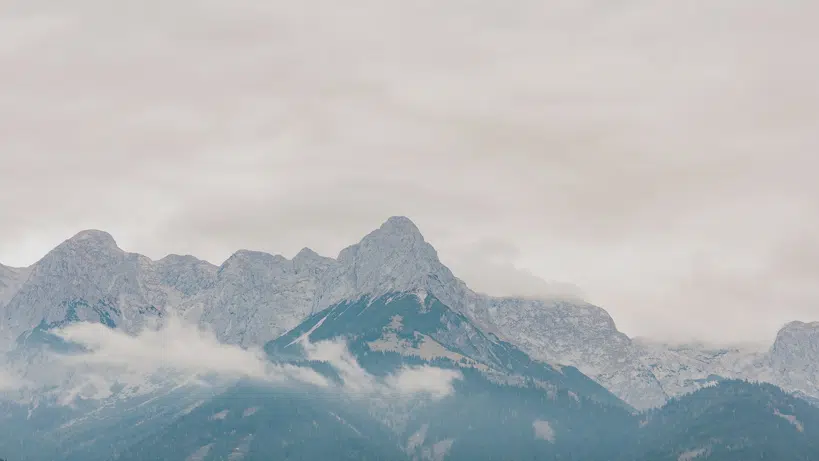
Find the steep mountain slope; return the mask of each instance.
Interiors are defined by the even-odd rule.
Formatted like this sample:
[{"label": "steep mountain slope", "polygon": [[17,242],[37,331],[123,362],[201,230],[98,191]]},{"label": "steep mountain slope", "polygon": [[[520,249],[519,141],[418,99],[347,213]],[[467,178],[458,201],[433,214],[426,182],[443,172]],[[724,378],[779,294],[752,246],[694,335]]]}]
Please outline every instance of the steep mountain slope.
[{"label": "steep mountain slope", "polygon": [[102,322],[113,322],[125,330],[133,330],[142,325],[148,316],[159,314],[150,297],[158,297],[159,293],[150,293],[141,286],[139,276],[146,264],[142,256],[126,254],[119,249],[109,234],[96,231],[84,231],[58,246],[32,267],[30,277],[5,307],[0,323],[13,338],[43,322],[47,324],[63,321],[71,313],[81,320],[91,319]]},{"label": "steep mountain slope", "polygon": [[476,375],[467,377],[457,387],[455,395],[436,402],[419,403],[401,415],[408,419],[401,428],[392,428],[384,423],[379,416],[358,403],[332,396],[246,386],[240,386],[203,405],[155,435],[134,445],[119,460],[161,459],[168,461],[199,460],[262,460],[273,459],[311,461],[330,459],[408,461],[412,460],[457,461],[520,459],[567,459],[606,460],[611,453],[622,450],[628,437],[636,431],[637,421],[623,411],[606,411],[604,407],[583,406],[567,394],[551,396],[538,389],[506,386],[490,382]]},{"label": "steep mountain slope", "polygon": [[671,401],[665,406],[646,415],[632,443],[633,450],[621,459],[643,461],[690,461],[712,459],[723,461],[767,460],[812,461],[819,452],[819,409],[769,384],[752,384],[744,381],[730,380]]},{"label": "steep mountain slope", "polygon": [[598,384],[571,367],[552,366],[534,361],[515,347],[481,331],[465,316],[451,309],[431,294],[388,293],[378,298],[340,303],[316,314],[297,328],[267,345],[266,349],[273,359],[298,357],[304,344],[343,338],[362,366],[375,376],[388,376],[401,365],[431,365],[459,370],[463,377],[454,384],[454,393],[432,404],[412,407],[404,420],[394,421],[395,416],[374,411],[405,440],[404,451],[418,459],[436,458],[435,454],[453,460],[488,459],[560,459],[564,457],[595,458],[618,447],[628,427],[637,425],[622,402]]},{"label": "steep mountain slope", "polygon": [[465,371],[463,383],[457,383],[455,396],[444,400],[434,406],[427,406],[413,414],[405,434],[407,451],[416,456],[412,459],[440,459],[450,461],[493,460],[561,460],[565,459],[606,460],[624,450],[638,426],[635,418],[618,408],[609,407],[576,397],[571,391],[546,392],[533,385],[507,384],[488,380],[476,370]]},{"label": "steep mountain slope", "polygon": [[183,415],[161,431],[131,446],[119,457],[118,461],[141,461],[149,459],[168,461],[245,460],[326,460],[373,461],[405,459],[393,434],[371,417],[364,410],[314,391],[264,387],[247,383],[241,383]]},{"label": "steep mountain slope", "polygon": [[455,312],[431,294],[414,295],[399,293],[389,293],[374,299],[364,298],[355,302],[343,302],[313,315],[300,326],[266,345],[266,350],[271,357],[290,357],[299,355],[304,341],[313,342],[343,338],[348,342],[348,346],[361,362],[377,367],[371,357],[381,357],[380,353],[437,363],[442,361],[458,367],[478,370],[494,379],[510,383],[526,381],[554,390],[570,390],[577,395],[612,406],[621,406],[622,402],[604,388],[572,367],[553,366],[534,361],[514,346],[487,335],[462,314]]},{"label": "steep mountain slope", "polygon": [[0,323],[7,344],[21,334],[43,323],[48,325],[61,322],[67,319],[96,321],[112,325],[132,333],[162,316],[167,310],[191,293],[209,285],[208,279],[214,271],[209,264],[190,257],[168,257],[156,263],[143,256],[122,251],[109,234],[99,231],[84,231],[61,244],[30,268],[30,274],[4,308]]},{"label": "steep mountain slope", "polygon": [[785,389],[792,391],[800,391],[814,398],[819,398],[819,322],[806,323],[800,322],[791,322],[781,329],[778,333],[775,341],[769,352],[769,359],[775,378],[774,383]]},{"label": "steep mountain slope", "polygon": [[489,312],[493,322],[508,340],[536,359],[575,366],[583,373],[595,379],[619,397],[638,409],[645,409],[660,406],[668,399],[660,383],[648,367],[641,360],[640,351],[626,335],[618,331],[611,317],[603,309],[581,301],[548,301],[486,298],[489,304]]},{"label": "steep mountain slope", "polygon": [[25,402],[0,399],[0,456],[19,461],[59,460],[64,461],[105,461],[114,459],[124,450],[143,439],[163,430],[173,422],[220,393],[220,387],[211,388],[195,385],[162,387],[151,393],[131,396],[119,394],[100,400],[78,398],[73,400],[70,405],[58,401],[59,397],[46,395],[32,402]]},{"label": "steep mountain slope", "polygon": [[[569,366],[559,368],[537,363],[511,345],[483,333],[463,315],[452,310],[431,294],[386,293],[377,298],[366,297],[354,302],[345,301],[317,313],[291,331],[266,345],[270,359],[282,364],[315,367],[331,380],[344,384],[346,391],[304,387],[299,389],[271,388],[252,383],[241,384],[177,421],[161,433],[131,447],[122,459],[208,460],[225,459],[332,459],[447,460],[454,461],[520,459],[603,459],[614,450],[621,450],[625,439],[637,428],[637,420],[624,404],[598,384]],[[438,394],[403,394],[421,384],[429,386],[437,373],[456,370],[459,375],[450,389]],[[339,356],[317,352],[327,340],[334,344],[343,339],[351,356],[338,363]],[[392,389],[401,395],[379,391],[377,383],[392,383]]]},{"label": "steep mountain slope", "polygon": [[354,300],[364,296],[377,298],[387,293],[412,293],[422,290],[432,293],[447,305],[460,312],[469,311],[469,302],[466,285],[456,278],[451,271],[440,263],[436,250],[425,240],[416,226],[409,219],[402,217],[391,217],[378,229],[365,236],[360,242],[341,251],[334,266],[323,276],[321,292],[314,307],[314,313],[346,300]]}]

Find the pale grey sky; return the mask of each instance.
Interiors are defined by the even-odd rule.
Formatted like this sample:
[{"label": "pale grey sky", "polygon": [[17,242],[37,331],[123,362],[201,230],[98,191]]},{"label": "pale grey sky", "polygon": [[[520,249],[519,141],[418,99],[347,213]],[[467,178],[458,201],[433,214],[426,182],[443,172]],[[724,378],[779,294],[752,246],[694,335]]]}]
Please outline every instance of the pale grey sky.
[{"label": "pale grey sky", "polygon": [[534,294],[548,289],[542,278],[580,285],[589,300],[607,308],[624,332],[668,339],[769,340],[787,320],[819,320],[819,68],[816,0],[679,0],[521,0],[499,1],[317,0],[143,0],[135,3],[98,0],[0,0],[0,263],[25,266],[82,228],[101,228],[112,233],[124,249],[158,257],[168,253],[191,253],[218,264],[239,247],[292,255],[305,245],[331,256],[393,215],[411,216],[453,271],[477,289],[498,294]]}]

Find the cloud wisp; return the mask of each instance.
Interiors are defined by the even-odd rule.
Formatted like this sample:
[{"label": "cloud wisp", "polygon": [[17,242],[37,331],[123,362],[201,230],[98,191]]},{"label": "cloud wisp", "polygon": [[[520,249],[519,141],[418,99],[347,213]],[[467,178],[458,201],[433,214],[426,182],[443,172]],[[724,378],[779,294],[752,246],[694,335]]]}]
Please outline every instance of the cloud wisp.
[{"label": "cloud wisp", "polygon": [[342,339],[314,343],[302,342],[308,360],[329,364],[342,380],[339,384],[309,367],[270,362],[261,349],[247,349],[219,342],[213,333],[176,318],[170,318],[161,327],[146,328],[134,335],[96,323],[75,323],[54,331],[56,337],[80,347],[81,353],[48,353],[46,357],[26,366],[26,380],[19,379],[11,372],[0,373],[0,391],[55,387],[60,403],[69,404],[77,397],[99,399],[111,397],[117,385],[123,385],[138,392],[147,392],[167,385],[228,383],[245,379],[274,386],[311,387],[352,396],[399,398],[422,396],[438,399],[454,393],[454,381],[461,378],[460,372],[428,366],[403,367],[396,372],[383,378],[374,376],[361,367]]},{"label": "cloud wisp", "polygon": [[312,343],[301,340],[308,359],[328,363],[338,372],[343,384],[344,391],[350,394],[358,395],[405,396],[417,394],[427,395],[434,399],[446,397],[454,392],[454,381],[463,378],[459,371],[429,366],[405,366],[381,379],[370,374],[360,366],[343,341],[337,340]]},{"label": "cloud wisp", "polygon": [[148,376],[158,373],[169,372],[189,376],[235,378],[250,378],[274,383],[291,382],[310,384],[325,387],[329,386],[327,380],[314,371],[294,366],[273,364],[265,359],[262,351],[257,349],[243,349],[237,346],[220,343],[213,333],[175,318],[171,318],[159,328],[146,328],[136,335],[130,335],[120,330],[114,330],[97,323],[78,323],[70,325],[55,332],[63,340],[82,346],[86,352],[75,355],[67,355],[62,358],[66,363],[121,370],[129,374]]}]

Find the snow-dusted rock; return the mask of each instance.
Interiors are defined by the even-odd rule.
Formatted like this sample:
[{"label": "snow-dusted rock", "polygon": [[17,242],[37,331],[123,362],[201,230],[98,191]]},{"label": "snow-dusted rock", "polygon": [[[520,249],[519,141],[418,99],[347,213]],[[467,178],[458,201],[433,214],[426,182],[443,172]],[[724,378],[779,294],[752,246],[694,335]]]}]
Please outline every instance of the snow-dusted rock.
[{"label": "snow-dusted rock", "polygon": [[188,257],[168,257],[157,263],[142,255],[125,252],[118,247],[112,236],[102,231],[90,230],[81,232],[58,246],[27,270],[28,276],[4,306],[0,320],[0,328],[6,344],[42,323],[52,324],[70,320],[84,320],[104,322],[130,332],[135,332],[144,326],[146,321],[157,318],[192,291],[196,291],[209,271],[207,263]]},{"label": "snow-dusted rock", "polygon": [[593,378],[616,395],[636,408],[644,409],[662,405],[668,399],[662,387],[650,370],[640,359],[640,352],[626,335],[618,331],[613,320],[606,311],[596,306],[580,301],[544,301],[512,298],[498,299],[489,298],[492,318],[496,327],[509,340],[535,359],[574,366],[588,376]]},{"label": "snow-dusted rock", "polygon": [[242,250],[237,252],[221,265],[211,286],[180,306],[180,310],[189,318],[197,320],[203,326],[213,330],[219,339],[227,343],[249,346],[259,346],[295,327],[311,313],[322,276],[337,264],[333,259],[320,257],[310,250],[304,249],[293,260],[260,252]]},{"label": "snow-dusted rock", "polygon": [[[180,301],[198,294],[213,287],[216,280],[218,267],[212,264],[189,255],[169,255],[153,263],[153,274],[157,277],[151,281],[161,286],[171,289],[171,293],[178,296]],[[177,305],[179,302],[170,302],[169,305]]]},{"label": "snow-dusted rock", "polygon": [[780,330],[773,345],[767,350],[757,346],[712,347],[702,344],[670,345],[643,339],[635,341],[641,352],[641,360],[651,369],[669,396],[676,396],[694,391],[720,378],[739,379],[770,383],[813,401],[819,398],[819,323],[790,322]]},{"label": "snow-dusted rock", "polygon": [[650,368],[670,398],[692,392],[721,378],[740,379],[748,379],[753,381],[774,382],[774,377],[767,360],[767,352],[762,348],[750,346],[716,347],[698,343],[682,344],[667,344],[642,338],[633,340],[639,351],[641,361]]},{"label": "snow-dusted rock", "polygon": [[320,294],[313,309],[317,311],[345,300],[351,300],[366,296],[377,298],[389,293],[411,293],[430,292],[446,304],[459,311],[465,311],[470,295],[474,296],[462,281],[456,278],[449,269],[440,262],[436,251],[424,238],[415,224],[405,217],[391,217],[379,228],[366,236],[358,243],[342,250],[331,270],[324,275]]}]

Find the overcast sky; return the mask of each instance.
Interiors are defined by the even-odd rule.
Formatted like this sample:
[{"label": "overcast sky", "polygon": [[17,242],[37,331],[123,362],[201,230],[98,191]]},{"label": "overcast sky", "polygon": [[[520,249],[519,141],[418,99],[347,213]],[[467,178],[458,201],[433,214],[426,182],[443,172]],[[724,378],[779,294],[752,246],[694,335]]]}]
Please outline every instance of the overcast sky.
[{"label": "overcast sky", "polygon": [[96,0],[0,0],[0,263],[26,266],[81,229],[97,227],[111,232],[123,248],[157,258],[167,253],[191,253],[218,264],[239,247],[292,255],[305,246],[332,257],[393,214],[411,217],[453,271],[476,289],[497,294],[542,294],[549,280],[578,284],[589,300],[606,308],[625,333],[677,340],[771,340],[780,326],[789,320],[819,320],[819,65],[816,58],[818,3],[814,0],[623,0],[444,0],[142,0],[135,2]]}]

